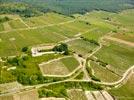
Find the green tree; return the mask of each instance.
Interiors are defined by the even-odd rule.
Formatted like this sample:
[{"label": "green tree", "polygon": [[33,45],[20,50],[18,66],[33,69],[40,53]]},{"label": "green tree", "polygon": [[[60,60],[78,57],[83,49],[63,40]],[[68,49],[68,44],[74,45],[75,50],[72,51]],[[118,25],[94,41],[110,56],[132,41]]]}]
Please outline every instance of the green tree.
[{"label": "green tree", "polygon": [[28,51],[28,47],[23,47],[22,50],[22,52],[27,52]]},{"label": "green tree", "polygon": [[60,43],[62,44],[55,46],[52,50],[56,52],[64,52],[65,55],[68,55],[69,54],[68,45],[64,43]]}]

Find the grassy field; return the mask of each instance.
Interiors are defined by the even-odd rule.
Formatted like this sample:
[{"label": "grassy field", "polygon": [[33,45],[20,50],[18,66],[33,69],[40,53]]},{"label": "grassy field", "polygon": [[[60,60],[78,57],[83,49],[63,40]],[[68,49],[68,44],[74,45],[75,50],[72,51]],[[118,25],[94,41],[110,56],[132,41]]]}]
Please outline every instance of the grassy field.
[{"label": "grassy field", "polygon": [[66,28],[69,28],[73,30],[77,33],[82,32],[86,32],[88,29],[89,31],[89,29],[91,26],[82,21],[76,21],[78,20],[74,21],[73,23],[69,23],[64,25]]},{"label": "grassy field", "polygon": [[[12,67],[11,65],[7,64],[6,63],[7,67],[3,69],[0,70],[2,70],[1,72],[2,76],[0,80],[1,83],[16,81],[17,80],[23,84],[29,84],[28,81],[30,77],[37,77],[37,75],[41,75],[41,74],[38,64],[43,63],[41,62],[47,61],[61,57],[63,56],[61,55],[57,55],[59,54],[54,55],[50,54],[49,55],[45,55],[38,57],[32,58],[34,57],[28,56],[27,55],[26,60],[22,61],[23,60],[20,60],[23,65],[23,67],[19,65],[15,66],[13,66],[17,68],[13,70],[9,70],[9,72],[7,69]],[[28,80],[24,83],[23,82],[25,81],[23,80]],[[4,66],[0,66],[1,67],[2,67]],[[27,79],[24,79],[25,78]],[[24,81],[21,81],[22,80]]]},{"label": "grassy field", "polygon": [[87,100],[86,96],[84,91],[80,89],[76,90],[78,89],[71,89],[73,90],[68,90],[67,92],[70,99],[71,100]]},{"label": "grassy field", "polygon": [[92,39],[98,41],[101,37],[110,32],[113,31],[117,30],[117,27],[113,25],[106,22],[105,19],[109,17],[110,16],[112,16],[110,15],[115,13],[113,13],[102,11],[94,11],[89,13],[88,13],[79,17],[76,17],[77,19],[90,23],[93,28],[92,28],[93,30],[88,32],[88,33],[82,35],[82,36],[91,40]]},{"label": "grassy field", "polygon": [[100,65],[96,64],[96,63],[91,61],[91,63],[90,63],[92,68],[94,71],[95,76],[101,80],[101,81],[106,82],[112,82],[117,81],[120,77],[110,71],[104,67]]},{"label": "grassy field", "polygon": [[[66,23],[63,25],[58,25],[47,27],[34,29],[20,30],[12,31],[12,29],[11,30],[11,32],[7,32],[6,34],[2,33],[0,35],[1,42],[0,43],[0,56],[9,56],[16,55],[20,54],[20,50],[25,46],[31,46],[39,44],[50,43],[56,43],[63,40],[67,39],[67,37],[72,37],[77,34],[81,32],[83,32],[87,31],[90,26],[85,24],[84,22],[76,21],[74,22]],[[64,22],[72,20],[72,18],[57,14],[53,13],[49,13],[45,15],[44,15],[46,19],[48,18],[49,20],[53,22],[53,24],[62,23],[60,22],[64,23]],[[11,27],[12,28],[15,29],[26,28],[26,26],[19,20],[14,19],[16,20],[10,20],[12,21],[8,22]],[[52,21],[54,20],[58,20],[58,22]],[[41,19],[37,17],[39,19],[35,20],[37,21]],[[49,17],[52,17],[50,20]],[[58,19],[55,19],[56,17]],[[1,29],[2,31],[2,26]],[[54,16],[55,18],[53,18]],[[40,26],[39,24],[38,26]],[[25,19],[24,20],[25,22]],[[44,26],[44,23],[43,24]]]},{"label": "grassy field", "polygon": [[79,21],[75,21],[73,22],[67,23],[63,25],[58,25],[51,27],[47,27],[47,29],[52,30],[56,33],[60,35],[62,35],[66,37],[70,37],[68,38],[75,36],[77,34],[85,32],[92,28],[92,26],[87,25],[83,22]]},{"label": "grassy field", "polygon": [[[17,18],[21,17],[14,15],[7,15],[12,19],[8,22],[0,24],[0,31],[5,31],[3,30],[10,31],[5,33],[0,32],[0,56],[2,57],[9,56],[18,55],[22,54],[21,49],[26,46],[30,48],[37,45],[41,44],[50,43],[57,43],[66,39],[73,38],[71,37],[81,36],[90,40],[94,40],[98,42],[99,39],[108,33],[112,31],[116,33],[113,37],[115,37],[126,41],[133,42],[134,35],[133,24],[134,20],[133,19],[133,14],[134,16],[133,10],[128,10],[121,12],[117,13],[113,13],[104,11],[95,11],[82,15],[75,15],[75,18],[70,17],[63,15],[55,13],[47,13],[42,16],[27,18],[22,18],[26,24],[35,28],[29,29]],[[119,43],[106,41],[107,45],[103,46],[101,50],[94,55],[100,60],[109,64],[110,65],[109,69],[119,74],[124,73],[126,69],[133,65],[134,57],[133,59],[134,52],[133,50],[134,48],[120,44]],[[18,79],[19,73],[23,75],[22,79],[25,80],[30,77],[35,78],[41,73],[38,64],[56,58],[61,57],[61,55],[43,55],[45,56],[35,58],[29,57],[24,63],[25,67],[16,66],[18,67],[14,72],[3,69],[2,76],[2,82],[9,82]],[[74,70],[78,66],[78,62],[73,58],[68,59],[63,59],[58,62],[56,62],[49,64],[47,69],[50,70],[48,74],[59,74],[66,75]],[[80,39],[68,42],[69,49],[77,53],[82,55],[84,57],[91,53],[97,46],[97,45],[83,39]],[[110,71],[95,64],[92,64],[93,68],[95,71],[95,75],[103,81],[114,81],[119,78]],[[19,29],[21,28],[26,28],[26,30],[12,30],[15,29]],[[52,70],[57,70],[57,72],[53,72]],[[28,82],[23,84],[29,84]],[[1,15],[4,16],[6,15]]]},{"label": "grassy field", "polygon": [[[3,23],[0,23],[1,25],[0,25],[0,28],[1,28],[0,31],[8,31],[13,29],[18,29],[18,28],[26,28],[26,26],[20,20],[21,19],[19,15],[10,15],[10,14],[3,14],[3,15],[0,15],[1,18],[3,18],[6,17],[9,18],[9,21]],[[3,26],[3,27],[2,26]],[[3,29],[2,29],[3,28]]]},{"label": "grassy field", "polygon": [[[75,53],[79,56],[86,57],[94,51],[94,49],[100,46],[99,41],[102,37],[109,33],[116,33],[112,37],[118,38],[130,42],[134,43],[134,9],[129,9],[121,12],[115,13],[103,11],[96,10],[85,14],[77,14],[70,16],[68,16],[52,12],[43,14],[40,16],[25,18],[27,17],[21,17],[17,15],[0,15],[0,17],[9,17],[9,20],[4,21],[0,20],[0,56],[5,62],[0,61],[0,84],[5,83],[16,81],[24,85],[34,85],[47,83],[61,81],[65,80],[64,76],[69,74],[79,67],[79,63],[76,58],[72,56],[58,60],[47,63],[52,60],[60,58],[66,56],[59,54],[52,54],[44,55],[37,57],[33,57],[27,52],[22,52],[22,47],[28,47],[28,50],[30,50],[32,46],[44,45],[48,43],[52,43],[56,44],[67,39],[76,38],[78,37],[81,38],[67,43],[69,48],[69,52],[71,55],[73,51]],[[134,65],[134,47],[130,47],[120,43],[109,41],[105,39],[105,43],[100,50],[93,55],[97,60],[92,62],[90,58],[90,65],[94,72],[94,76],[90,77],[94,80],[99,80],[105,82],[113,82],[119,80],[125,71],[133,65]],[[39,89],[39,93],[40,97],[63,97],[67,98],[71,100],[87,100],[84,90],[98,90],[102,89],[101,85],[90,82],[70,82],[63,82],[55,84],[47,85]],[[134,100],[134,91],[132,90],[134,87],[134,74],[123,86],[109,90],[109,93],[116,98],[120,100]],[[68,12],[68,10],[72,13],[70,9],[61,9],[68,7],[68,4],[74,5],[74,2],[68,0],[65,5],[60,8],[53,7],[54,10],[62,12]],[[72,75],[67,78],[73,78],[80,80],[85,79],[84,71],[80,72],[78,71]],[[86,7],[87,0],[83,0],[83,1],[77,0],[81,4],[73,6],[81,10],[82,2],[85,1],[84,6],[89,10],[87,5]],[[16,57],[12,58],[6,56],[13,56],[16,55]],[[61,0],[62,2],[60,5],[65,2],[65,0]],[[75,8],[74,12],[78,12]],[[82,9],[84,13],[86,9]],[[114,8],[113,3],[110,3]],[[94,7],[91,6],[91,11]],[[62,76],[64,77],[58,77],[58,75]],[[44,65],[41,63],[46,62]],[[118,0],[112,0],[113,2]],[[54,3],[57,6],[60,4],[57,4]],[[54,78],[53,75],[57,75]],[[48,6],[49,4],[44,5]],[[35,2],[36,0],[32,1]],[[73,76],[78,75],[75,77]]]},{"label": "grassy field", "polygon": [[64,58],[57,61],[54,61],[48,64],[41,65],[40,68],[43,75],[67,75],[68,74],[78,67],[79,65],[78,61],[73,57],[66,57],[68,58]]},{"label": "grassy field", "polygon": [[130,79],[122,86],[121,87],[110,90],[109,91],[111,94],[112,95],[117,99],[120,100],[133,100],[134,98],[134,91],[132,90],[134,87],[133,82],[134,84],[134,74],[130,77],[132,78],[128,78]]},{"label": "grassy field", "polygon": [[[58,22],[59,23],[63,23],[72,20],[74,20],[74,18],[68,17],[67,16],[55,13],[48,13],[44,14],[44,16],[35,17],[27,18],[23,18],[24,22],[30,26],[32,27],[33,26],[38,27],[44,25],[46,26],[52,24],[57,24],[57,25],[42,28],[32,29],[22,30],[18,30],[5,33],[7,34],[1,33],[0,36],[0,56],[9,56],[16,55],[20,54],[20,51],[22,47],[27,46],[33,46],[38,44],[51,43],[56,43],[60,41],[64,40],[68,38],[74,37],[75,35],[82,34],[82,36],[90,40],[94,40],[97,41],[103,36],[108,33],[112,31],[118,30],[120,32],[123,32],[123,24],[128,30],[128,31],[125,36],[120,34],[114,35],[118,38],[133,42],[133,34],[131,29],[125,26],[134,26],[129,24],[133,22],[132,15],[133,17],[133,10],[129,10],[123,12],[117,13],[113,13],[102,11],[95,11],[82,15],[78,18],[76,17],[74,22],[66,23],[62,25],[58,25]],[[73,41],[72,46],[69,46],[80,53],[85,54],[94,48],[95,47],[91,44],[86,43],[82,41]],[[8,22],[11,27],[11,31],[13,27],[13,29],[26,28],[26,26],[18,19],[16,19],[20,17],[16,15],[8,15],[12,20]],[[3,22],[1,25],[0,23],[0,31],[4,30]],[[125,18],[121,20],[119,16]],[[86,47],[86,45],[91,45],[91,46]],[[84,46],[79,46],[79,44],[81,44]],[[116,23],[116,25],[114,24],[112,23]],[[118,29],[118,27],[122,27],[120,28]],[[128,25],[127,25],[126,24],[126,21]],[[2,15],[5,16],[7,16],[6,15]],[[80,50],[77,49],[81,48],[80,49]]]},{"label": "grassy field", "polygon": [[88,33],[83,35],[85,37],[91,39],[98,40],[98,39],[111,31],[125,34],[127,35],[123,36],[122,34],[118,34],[117,37],[125,39],[129,41],[132,41],[133,39],[134,34],[132,33],[134,32],[133,28],[134,24],[133,25],[134,21],[133,18],[134,13],[133,12],[134,10],[133,9],[131,10],[125,10],[121,12],[117,13],[114,13],[102,11],[93,11],[84,15],[76,15],[75,17],[79,19],[80,20],[82,20],[88,22],[92,25],[96,27],[96,30],[94,30]]},{"label": "grassy field", "polygon": [[[0,84],[3,83],[11,82],[16,80],[16,77],[12,75],[13,74],[9,71],[7,71],[8,66],[4,64],[5,63],[0,61]],[[0,89],[0,91],[1,91],[1,90]]]},{"label": "grassy field", "polygon": [[14,20],[20,18],[20,16],[16,14],[1,14],[0,17],[7,17]]},{"label": "grassy field", "polygon": [[12,29],[24,28],[28,28],[18,19],[16,20],[12,20],[8,22]]},{"label": "grassy field", "polygon": [[40,70],[41,70],[43,75],[45,76],[46,75],[65,75],[69,74],[69,71],[63,63],[59,61],[55,61],[57,62],[53,62],[49,64],[47,64],[40,66]]},{"label": "grassy field", "polygon": [[66,58],[62,59],[61,58],[61,62],[67,67],[69,71],[74,71],[72,70],[77,69],[75,68],[79,66],[79,62],[73,57],[72,57],[65,59]]},{"label": "grassy field", "polygon": [[68,44],[71,50],[79,54],[82,54],[84,56],[88,56],[86,55],[91,53],[93,49],[96,49],[94,48],[98,46],[96,45],[94,45],[94,44],[87,41],[85,41],[81,39],[77,40],[76,40],[69,42],[68,43]]},{"label": "grassy field", "polygon": [[100,38],[108,33],[112,32],[111,31],[110,29],[106,28],[98,27],[94,27],[97,28],[87,33],[82,35],[84,37],[90,40],[100,41],[99,40]]},{"label": "grassy field", "polygon": [[68,38],[68,37],[72,37],[77,34],[75,31],[70,28],[63,27],[65,26],[63,25],[61,26],[57,26],[51,27],[47,27],[47,29],[55,31],[53,32],[60,35],[60,36]]},{"label": "grassy field", "polygon": [[14,82],[2,84],[0,84],[0,92],[8,91],[9,90],[15,88],[19,89],[19,87],[20,89],[22,85],[20,84],[16,81]]},{"label": "grassy field", "polygon": [[113,13],[115,14],[111,13],[111,14],[112,15],[107,18],[109,19],[104,22],[108,23],[117,27],[119,33],[133,33],[134,31],[133,26],[134,26],[133,22],[134,24],[134,18],[133,20],[134,13],[133,12],[134,10],[132,9],[128,9],[130,10],[125,10],[121,12],[117,13]]},{"label": "grassy field", "polygon": [[[48,55],[46,55],[38,57],[32,58],[34,57],[29,57],[28,60],[24,61],[24,65],[28,66],[26,67],[28,68],[24,68],[24,71],[28,74],[30,75],[31,74],[35,73],[39,71],[40,72],[38,64],[42,63],[43,62],[49,61],[49,60],[58,58],[62,56],[63,55],[54,54],[56,55],[50,54]],[[18,70],[23,70],[23,68],[21,69],[22,68],[19,69],[18,67]],[[32,68],[32,72],[31,70]]]},{"label": "grassy field", "polygon": [[125,33],[121,34],[116,34],[112,36],[118,38],[120,39],[123,40],[130,42],[134,42],[134,33]]},{"label": "grassy field", "polygon": [[133,49],[134,49],[133,47],[128,47],[124,45],[120,45],[115,42],[108,42],[110,43],[106,46],[103,46],[103,47],[100,51],[95,54],[96,57],[102,61],[109,64],[111,67],[109,68],[117,73],[121,74],[124,73],[125,69],[126,70],[134,64],[133,62],[134,58],[133,57],[134,53]]},{"label": "grassy field", "polygon": [[88,22],[91,24],[101,27],[106,28],[112,29],[116,29],[117,28],[113,25],[108,23],[106,23],[105,19],[112,15],[113,14],[115,13],[111,13],[103,11],[93,11],[91,12],[90,12],[84,15],[79,18],[78,19]]},{"label": "grassy field", "polygon": [[[78,33],[83,33],[89,30],[90,28],[91,30],[91,26],[90,25],[86,25],[86,23],[80,21],[76,21],[71,23],[69,23],[58,27],[61,29],[66,30],[67,30],[66,34],[65,35],[69,37],[71,37],[73,35],[80,34]],[[70,34],[71,31],[72,34]]]},{"label": "grassy field", "polygon": [[16,77],[11,74],[11,72],[6,71],[8,70],[2,69],[1,73],[0,74],[2,77],[0,77],[0,83],[6,83],[16,81]]},{"label": "grassy field", "polygon": [[46,25],[46,26],[50,24],[56,24],[68,21],[72,20],[72,18],[70,17],[64,16],[59,14],[53,13],[48,13],[43,16],[36,17],[24,19],[24,22],[28,25],[32,27]]},{"label": "grassy field", "polygon": [[12,30],[12,29],[8,22],[4,22],[3,25],[4,27],[4,31],[7,31]]},{"label": "grassy field", "polygon": [[60,41],[65,39],[65,38],[57,34],[56,34],[51,30],[49,30],[44,28],[42,29],[26,30],[23,31],[9,32],[5,34],[3,33],[0,34],[1,39],[0,46],[0,56],[9,56],[19,54],[21,50],[24,46],[31,46],[39,44],[48,43],[56,43]]},{"label": "grassy field", "polygon": [[122,25],[122,27],[130,32],[132,32],[133,31],[134,33],[134,28],[133,30],[134,23],[133,25],[134,21],[133,17],[134,15],[134,9],[130,9],[132,10],[124,10],[123,12],[116,14],[118,15],[112,16],[112,19],[120,24],[121,27]]},{"label": "grassy field", "polygon": [[[20,51],[22,47],[27,46],[31,46],[39,44],[48,43],[56,43],[58,42],[66,39],[66,36],[70,37],[71,35],[71,37],[76,34],[74,30],[72,31],[74,32],[70,32],[70,28],[66,28],[66,27],[63,29],[62,30],[58,27],[53,26],[53,27],[44,28],[40,28],[31,30],[22,30],[13,32],[9,32],[5,34],[3,33],[0,34],[1,40],[0,45],[1,43],[0,48],[1,48],[0,51],[0,56],[6,56],[18,54]],[[18,53],[16,53],[17,51]]]},{"label": "grassy field", "polygon": [[4,27],[2,23],[0,23],[0,31],[4,31]]}]

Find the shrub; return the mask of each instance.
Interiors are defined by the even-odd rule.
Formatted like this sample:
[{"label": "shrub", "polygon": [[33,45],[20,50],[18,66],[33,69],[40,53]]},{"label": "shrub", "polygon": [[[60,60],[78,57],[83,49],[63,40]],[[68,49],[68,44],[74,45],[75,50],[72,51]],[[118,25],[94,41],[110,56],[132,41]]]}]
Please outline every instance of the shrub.
[{"label": "shrub", "polygon": [[93,75],[92,74],[91,79],[95,81],[100,81],[98,82],[102,81],[95,76]]},{"label": "shrub", "polygon": [[64,55],[69,55],[69,51],[67,49],[64,53]]},{"label": "shrub", "polygon": [[79,57],[83,57],[83,55],[82,54],[78,54]]},{"label": "shrub", "polygon": [[3,17],[5,18],[0,18],[0,23],[1,23],[11,20],[7,17]]},{"label": "shrub", "polygon": [[22,59],[23,60],[25,61],[28,60],[29,57],[27,56],[23,56]]},{"label": "shrub", "polygon": [[85,41],[87,41],[94,44],[99,46],[100,44],[96,41],[92,39],[93,40],[86,39],[88,38],[80,37]]},{"label": "shrub", "polygon": [[23,47],[22,50],[22,52],[27,52],[28,51],[28,47]]},{"label": "shrub", "polygon": [[19,65],[19,61],[18,57],[13,57],[15,58],[8,58],[7,61],[8,63],[14,66],[18,66]]},{"label": "shrub", "polygon": [[69,54],[68,45],[64,43],[60,43],[62,44],[55,46],[52,50],[56,52],[64,52],[64,55],[68,55]]},{"label": "shrub", "polygon": [[113,30],[112,32],[117,33],[117,30]]}]

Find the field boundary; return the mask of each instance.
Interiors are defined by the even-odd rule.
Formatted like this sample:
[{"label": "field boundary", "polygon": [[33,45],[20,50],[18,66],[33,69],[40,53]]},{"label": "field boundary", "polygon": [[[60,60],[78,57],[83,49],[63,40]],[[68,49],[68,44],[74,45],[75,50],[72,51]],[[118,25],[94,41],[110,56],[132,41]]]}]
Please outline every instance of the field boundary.
[{"label": "field boundary", "polygon": [[72,20],[64,22],[63,22],[56,24],[42,25],[43,26],[33,27],[28,28],[30,27],[26,28],[13,29],[8,31],[1,31],[0,33],[5,33],[18,31],[29,30],[34,30],[35,29],[49,27],[54,26],[58,25],[56,26],[60,25],[64,25],[65,24],[74,22],[76,20]]},{"label": "field boundary", "polygon": [[134,43],[133,42],[129,42],[124,40],[113,37],[105,36],[104,38],[109,40],[117,42],[123,44],[133,47],[134,47]]}]

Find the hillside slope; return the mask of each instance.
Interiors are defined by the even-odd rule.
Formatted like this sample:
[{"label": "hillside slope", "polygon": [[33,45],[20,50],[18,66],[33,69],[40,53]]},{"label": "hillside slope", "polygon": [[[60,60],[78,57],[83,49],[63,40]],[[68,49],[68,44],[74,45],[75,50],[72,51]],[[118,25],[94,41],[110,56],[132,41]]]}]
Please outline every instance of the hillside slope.
[{"label": "hillside slope", "polygon": [[42,11],[44,12],[45,11],[49,9],[50,10],[58,12],[64,14],[82,13],[84,13],[88,11],[97,10],[105,10],[115,12],[125,9],[134,8],[134,0],[3,0],[0,2],[11,2],[15,1],[20,2],[24,2],[34,6],[35,7],[36,7]]}]

